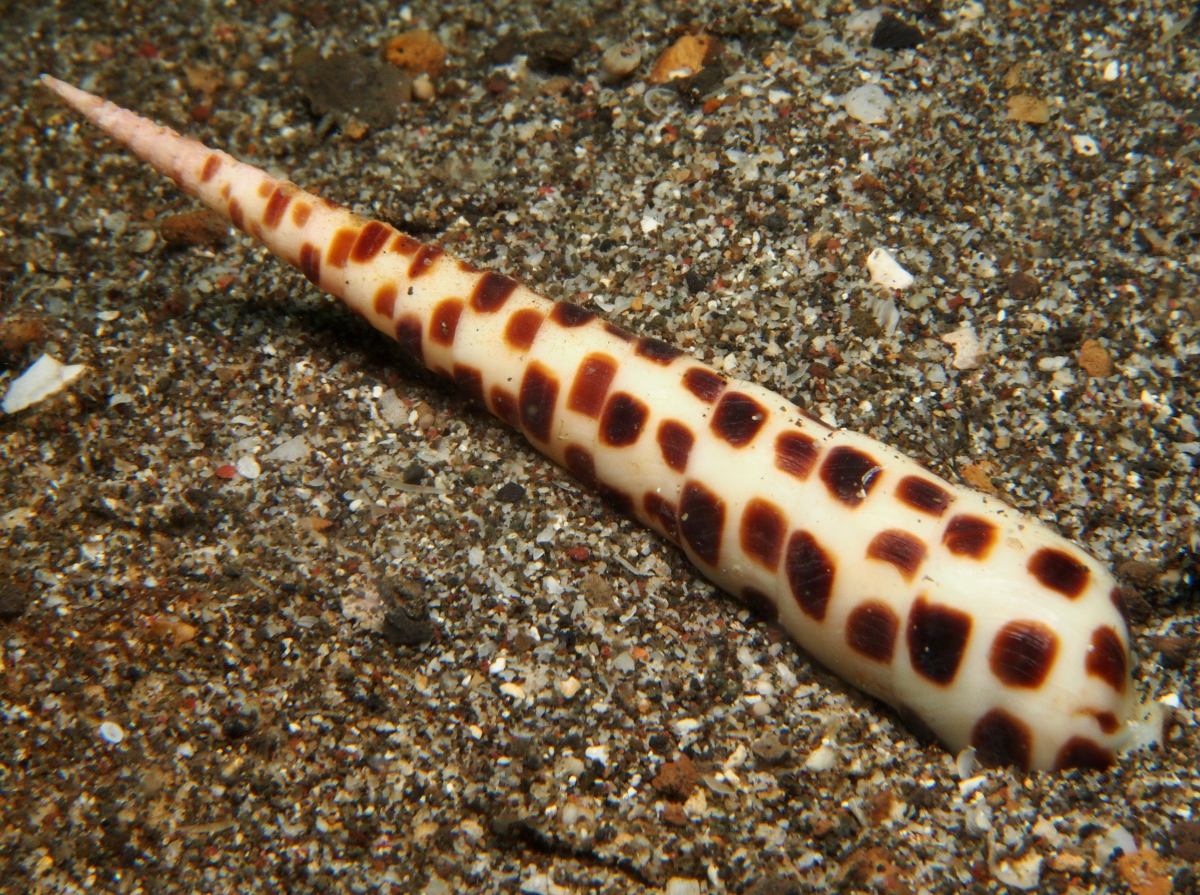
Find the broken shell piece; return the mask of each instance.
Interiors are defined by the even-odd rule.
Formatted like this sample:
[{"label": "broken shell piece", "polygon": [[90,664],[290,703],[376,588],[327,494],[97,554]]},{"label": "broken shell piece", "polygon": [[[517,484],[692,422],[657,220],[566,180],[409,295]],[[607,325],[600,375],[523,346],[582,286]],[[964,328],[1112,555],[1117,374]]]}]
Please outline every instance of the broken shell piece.
[{"label": "broken shell piece", "polygon": [[840,103],[849,116],[865,124],[878,124],[886,122],[892,102],[881,86],[874,84],[866,84],[848,92],[840,98]]},{"label": "broken shell piece", "polygon": [[602,54],[600,61],[600,67],[604,84],[614,84],[620,82],[633,73],[641,63],[642,55],[642,47],[635,43],[626,43],[611,47]]},{"label": "broken shell piece", "polygon": [[867,258],[866,265],[871,276],[872,283],[891,289],[904,289],[911,285],[914,280],[913,276],[899,265],[895,258],[882,248],[875,248]]},{"label": "broken shell piece", "polygon": [[951,365],[956,369],[963,370],[974,369],[980,365],[985,354],[983,345],[970,323],[965,323],[957,330],[946,334],[941,337],[941,341],[949,345],[954,349],[955,355]]},{"label": "broken shell piece", "polygon": [[676,79],[690,77],[696,74],[704,67],[705,63],[712,60],[719,51],[720,45],[715,38],[706,34],[682,36],[659,56],[653,66],[648,79],[651,84],[661,85]]},{"label": "broken shell piece", "polygon": [[0,406],[5,413],[15,413],[41,401],[65,388],[81,376],[85,369],[85,365],[64,365],[44,353],[39,359],[14,381],[10,385]]}]

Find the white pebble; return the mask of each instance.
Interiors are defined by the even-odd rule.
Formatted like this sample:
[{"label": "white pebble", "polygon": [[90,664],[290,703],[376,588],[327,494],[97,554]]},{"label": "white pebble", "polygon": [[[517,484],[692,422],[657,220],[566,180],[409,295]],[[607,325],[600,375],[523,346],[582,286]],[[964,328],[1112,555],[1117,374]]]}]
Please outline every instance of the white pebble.
[{"label": "white pebble", "polygon": [[500,685],[499,689],[505,695],[518,700],[523,700],[526,696],[525,691],[518,684],[507,682]]},{"label": "white pebble", "polygon": [[114,723],[105,721],[99,725],[98,732],[101,739],[111,744],[119,744],[126,737],[121,727]]},{"label": "white pebble", "polygon": [[1116,81],[1120,76],[1120,64],[1115,60],[1110,60],[1105,66],[1103,70],[1102,77],[1107,81]]},{"label": "white pebble", "polygon": [[250,479],[258,477],[261,473],[261,468],[258,462],[251,456],[243,456],[237,460],[236,466],[237,472],[244,477]]},{"label": "white pebble", "polygon": [[600,61],[603,81],[608,84],[617,83],[630,75],[640,64],[642,57],[642,51],[640,45],[632,43],[627,43],[611,47],[602,54]]},{"label": "white pebble", "polygon": [[900,265],[891,254],[881,247],[876,247],[868,256],[866,263],[873,284],[884,286],[889,289],[905,289],[914,282],[913,276]]},{"label": "white pebble", "polygon": [[941,337],[941,341],[951,346],[956,354],[951,364],[955,369],[964,370],[974,369],[979,366],[985,355],[983,344],[970,323],[963,323],[958,330],[946,334]]},{"label": "white pebble", "polygon": [[292,462],[306,459],[310,453],[310,449],[303,434],[301,434],[285,441],[269,453],[265,455],[265,459],[286,462]]},{"label": "white pebble", "polygon": [[886,121],[888,111],[892,103],[882,88],[874,84],[867,84],[853,90],[842,96],[840,102],[850,117],[867,124],[877,124]]},{"label": "white pebble", "polygon": [[590,760],[595,761],[603,765],[607,764],[609,757],[609,747],[606,745],[598,745],[596,746],[591,746],[585,749],[585,756]]},{"label": "white pebble", "polygon": [[14,413],[39,402],[63,389],[80,377],[86,368],[84,365],[64,365],[44,353],[36,362],[11,383],[0,405],[0,409],[7,413]]},{"label": "white pebble", "polygon": [[157,241],[157,232],[151,229],[146,229],[139,232],[138,236],[134,240],[132,246],[132,251],[138,254],[144,254],[150,251]]},{"label": "white pebble", "polygon": [[820,772],[831,769],[836,763],[838,755],[837,751],[826,743],[822,743],[819,747],[809,754],[804,763],[804,768],[809,771]]},{"label": "white pebble", "polygon": [[581,687],[580,681],[571,676],[557,683],[558,688],[560,692],[565,698],[570,699],[577,694]]},{"label": "white pebble", "polygon": [[1132,834],[1122,827],[1118,825],[1107,831],[1097,842],[1095,846],[1095,857],[1097,864],[1103,866],[1111,859],[1118,850],[1126,855],[1133,855],[1137,850],[1136,842]]},{"label": "white pebble", "polygon": [[1072,145],[1076,152],[1085,156],[1095,156],[1099,154],[1100,150],[1097,143],[1091,136],[1077,134],[1071,136]]},{"label": "white pebble", "polygon": [[700,883],[698,880],[675,877],[673,877],[668,880],[664,890],[665,895],[700,895],[701,891]]}]

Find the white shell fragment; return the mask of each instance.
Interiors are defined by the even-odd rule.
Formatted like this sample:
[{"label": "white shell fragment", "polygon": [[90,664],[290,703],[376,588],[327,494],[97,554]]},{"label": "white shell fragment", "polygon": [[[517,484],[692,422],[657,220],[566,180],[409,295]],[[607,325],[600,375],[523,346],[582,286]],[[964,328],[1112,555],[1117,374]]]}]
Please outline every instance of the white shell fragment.
[{"label": "white shell fragment", "polygon": [[873,84],[867,84],[850,91],[841,97],[841,104],[849,116],[865,124],[877,124],[885,122],[892,102],[880,86]]},{"label": "white shell fragment", "polygon": [[1098,155],[1100,151],[1099,147],[1094,138],[1086,135],[1077,134],[1071,136],[1071,142],[1075,151],[1081,155],[1088,156],[1094,156]]},{"label": "white shell fragment", "polygon": [[974,369],[979,366],[985,355],[983,344],[974,330],[970,323],[963,323],[958,330],[946,334],[941,337],[941,341],[951,346],[954,350],[955,356],[951,364],[955,369],[964,370]]},{"label": "white shell fragment", "polygon": [[914,281],[914,277],[899,264],[892,255],[882,248],[876,247],[869,255],[866,261],[866,265],[871,276],[872,283],[891,289],[904,289],[910,286]]},{"label": "white shell fragment", "polygon": [[111,744],[119,744],[125,737],[123,729],[118,725],[109,721],[100,724],[98,728],[98,733],[101,739]]},{"label": "white shell fragment", "polygon": [[64,365],[48,355],[44,354],[10,385],[0,406],[5,413],[15,413],[41,401],[65,388],[81,376],[85,369],[85,365]]}]

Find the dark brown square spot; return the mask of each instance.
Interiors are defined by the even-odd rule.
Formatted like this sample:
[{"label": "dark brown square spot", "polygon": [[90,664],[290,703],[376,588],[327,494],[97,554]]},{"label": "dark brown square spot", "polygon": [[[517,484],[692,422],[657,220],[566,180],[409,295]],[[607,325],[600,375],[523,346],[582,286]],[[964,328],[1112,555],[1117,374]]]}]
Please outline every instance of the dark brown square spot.
[{"label": "dark brown square spot", "polygon": [[649,412],[648,406],[638,399],[624,392],[616,392],[609,398],[604,407],[600,423],[600,437],[602,442],[611,447],[625,447],[635,444],[643,431]]},{"label": "dark brown square spot", "polygon": [[754,498],[748,502],[742,516],[740,528],[740,541],[743,551],[751,558],[773,573],[777,569],[782,551],[787,524],[782,512],[774,505],[762,499]]},{"label": "dark brown square spot", "polygon": [[1073,599],[1077,598],[1087,586],[1090,574],[1088,567],[1066,552],[1050,548],[1042,548],[1030,559],[1028,567],[1032,575],[1045,587]]},{"label": "dark brown square spot", "polygon": [[821,621],[825,618],[835,578],[835,565],[832,558],[808,531],[796,531],[789,540],[785,556],[785,568],[790,590],[798,605],[805,614],[817,621]]},{"label": "dark brown square spot", "polygon": [[896,498],[917,511],[936,517],[941,517],[952,501],[952,495],[946,488],[921,477],[909,475],[901,479],[896,488]]},{"label": "dark brown square spot", "polygon": [[711,370],[704,367],[697,366],[691,368],[684,373],[682,380],[685,388],[700,400],[706,403],[712,403],[716,400],[727,385],[726,380]]},{"label": "dark brown square spot", "polygon": [[968,641],[973,622],[968,614],[950,607],[931,603],[921,596],[913,604],[908,621],[907,636],[911,664],[916,672],[933,683],[946,686],[954,681]]},{"label": "dark brown square spot", "polygon": [[470,302],[472,309],[480,313],[493,313],[499,310],[507,301],[517,286],[516,281],[506,276],[491,271],[483,274],[477,282],[472,292]]},{"label": "dark brown square spot", "polygon": [[952,554],[981,561],[986,558],[997,537],[997,528],[992,522],[978,517],[963,514],[955,516],[950,520],[943,535],[942,542]]},{"label": "dark brown square spot", "polygon": [[574,411],[594,419],[599,417],[617,368],[617,362],[607,354],[593,353],[584,358],[577,372],[568,397],[568,408]]},{"label": "dark brown square spot", "polygon": [[685,472],[694,441],[694,435],[688,427],[676,420],[665,420],[659,425],[657,439],[664,461],[668,467],[677,472]]},{"label": "dark brown square spot", "polygon": [[635,350],[636,354],[660,365],[667,366],[677,358],[685,354],[682,350],[665,342],[649,337],[643,337],[638,340]]},{"label": "dark brown square spot", "polygon": [[778,436],[776,442],[776,467],[785,472],[801,480],[806,480],[811,474],[820,452],[813,438],[800,432],[784,431]]},{"label": "dark brown square spot", "polygon": [[679,527],[683,540],[697,558],[711,566],[716,565],[719,557],[725,521],[725,504],[717,495],[698,482],[690,481],[683,486],[679,509]]},{"label": "dark brown square spot", "polygon": [[867,557],[892,564],[907,581],[911,581],[924,559],[926,552],[925,543],[915,536],[899,529],[889,529],[880,533],[873,538],[867,549]]},{"label": "dark brown square spot", "polygon": [[979,762],[986,767],[1013,766],[1023,771],[1028,770],[1032,759],[1033,737],[1027,725],[1002,709],[996,708],[988,712],[977,722],[972,731],[971,745],[975,748]]},{"label": "dark brown square spot", "polygon": [[848,617],[846,636],[848,645],[858,653],[874,661],[884,664],[890,664],[894,653],[895,642],[899,627],[899,619],[894,611],[885,603],[875,600],[867,600],[855,607]]},{"label": "dark brown square spot", "polygon": [[739,392],[728,391],[721,398],[714,412],[710,425],[713,432],[720,438],[736,448],[744,447],[752,441],[765,423],[768,415],[766,408],[750,397]]},{"label": "dark brown square spot", "polygon": [[519,413],[521,426],[530,438],[545,443],[549,442],[554,418],[559,386],[558,380],[550,370],[535,361],[528,366],[523,377],[519,392]]},{"label": "dark brown square spot", "polygon": [[830,494],[845,505],[852,508],[860,505],[878,482],[882,467],[871,457],[858,449],[846,446],[839,446],[830,450],[820,469],[820,476]]},{"label": "dark brown square spot", "polygon": [[1051,670],[1058,650],[1058,639],[1048,626],[1040,622],[1028,620],[1009,622],[997,633],[989,653],[989,663],[993,674],[1006,685],[1020,688],[1035,689],[1042,686]]}]

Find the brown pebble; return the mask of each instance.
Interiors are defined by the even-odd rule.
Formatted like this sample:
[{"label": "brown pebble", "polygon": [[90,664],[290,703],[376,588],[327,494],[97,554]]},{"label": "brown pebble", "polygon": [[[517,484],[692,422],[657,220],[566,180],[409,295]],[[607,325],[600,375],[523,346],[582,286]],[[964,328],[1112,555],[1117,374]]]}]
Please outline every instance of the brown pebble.
[{"label": "brown pebble", "polygon": [[661,85],[676,79],[690,77],[698,73],[706,63],[715,57],[720,47],[719,42],[709,34],[684,35],[662,53],[654,63],[648,79],[652,84]]},{"label": "brown pebble", "polygon": [[1113,367],[1112,361],[1108,351],[1096,340],[1087,340],[1081,345],[1079,355],[1079,366],[1092,377],[1101,378],[1106,378],[1112,373]]},{"label": "brown pebble", "polygon": [[1156,851],[1151,848],[1144,848],[1134,854],[1124,855],[1117,859],[1116,864],[1118,873],[1135,895],[1171,895],[1173,889],[1172,874]]},{"label": "brown pebble", "polygon": [[1150,585],[1159,577],[1159,568],[1156,564],[1140,560],[1128,560],[1118,565],[1116,571],[1119,576],[1133,583],[1143,587]]},{"label": "brown pebble", "polygon": [[1043,124],[1048,122],[1050,118],[1050,110],[1049,105],[1044,99],[1027,95],[1016,95],[1008,98],[1006,119],[1034,124]]},{"label": "brown pebble", "polygon": [[1197,645],[1197,639],[1193,637],[1171,635],[1159,637],[1152,644],[1160,652],[1160,665],[1170,670],[1178,670],[1184,667],[1195,650]]},{"label": "brown pebble", "polygon": [[1017,272],[1010,276],[1007,283],[1010,293],[1018,300],[1027,301],[1037,298],[1040,293],[1041,285],[1037,279],[1024,272]]},{"label": "brown pebble", "polygon": [[688,756],[682,754],[678,760],[665,764],[654,778],[651,784],[655,791],[668,800],[678,802],[684,802],[689,797],[696,784],[697,772],[694,764]]},{"label": "brown pebble", "polygon": [[664,807],[662,817],[664,823],[674,826],[686,826],[688,822],[687,817],[681,805],[674,803],[667,803]]},{"label": "brown pebble", "polygon": [[219,246],[227,240],[229,235],[229,223],[214,211],[203,210],[166,216],[162,218],[158,225],[158,233],[168,247]]},{"label": "brown pebble", "polygon": [[18,359],[28,345],[43,342],[47,336],[46,328],[42,320],[21,316],[10,316],[0,321],[0,364],[6,365]]},{"label": "brown pebble", "polygon": [[433,32],[421,29],[401,33],[387,43],[384,50],[384,57],[387,62],[405,70],[414,77],[425,74],[433,78],[439,77],[444,69],[446,57],[445,47]]},{"label": "brown pebble", "polygon": [[997,493],[998,490],[992,482],[991,477],[995,470],[994,465],[987,461],[965,464],[961,469],[961,476],[964,481],[976,489],[990,493]]}]

